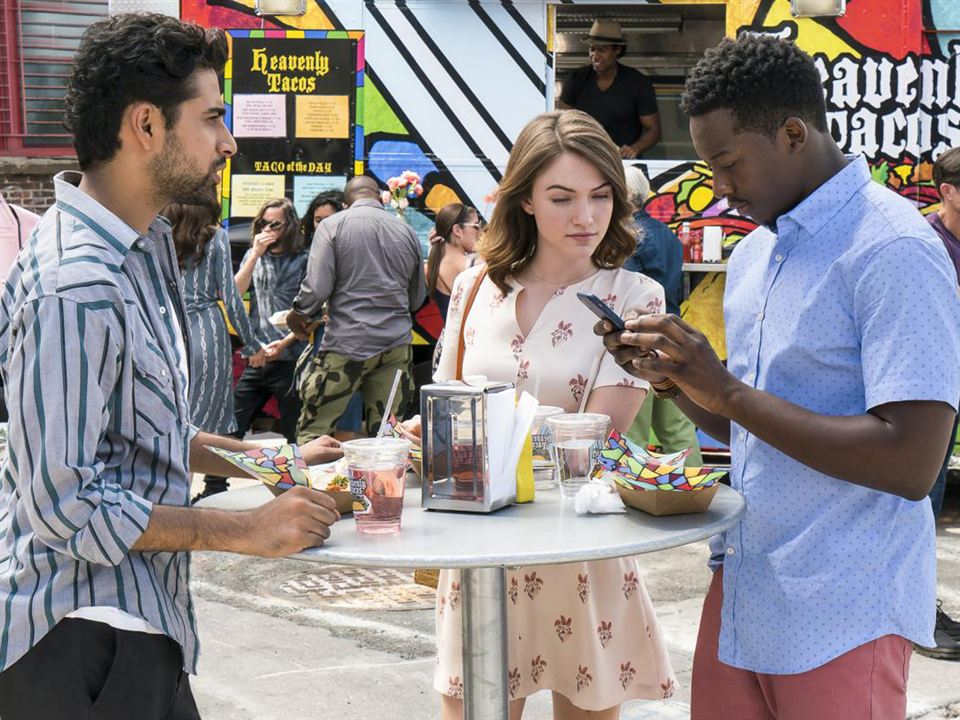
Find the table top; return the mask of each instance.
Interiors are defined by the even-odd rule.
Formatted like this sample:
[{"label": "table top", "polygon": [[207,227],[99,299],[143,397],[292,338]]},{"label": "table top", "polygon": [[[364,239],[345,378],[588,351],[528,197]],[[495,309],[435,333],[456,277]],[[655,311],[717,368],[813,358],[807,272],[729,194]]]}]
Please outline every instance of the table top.
[{"label": "table top", "polygon": [[[626,514],[576,515],[571,501],[561,501],[558,490],[538,491],[535,502],[510,506],[486,515],[422,509],[420,487],[407,487],[400,533],[378,535],[358,533],[350,514],[333,526],[331,536],[321,548],[312,548],[291,557],[318,562],[360,566],[389,567],[432,567],[455,568],[552,564],[614,558],[668,549],[712,537],[734,524],[747,509],[743,496],[723,484],[705,513],[656,517],[628,507]],[[273,498],[265,486],[255,486],[217,494],[199,502],[197,506],[236,510],[254,508]]]}]

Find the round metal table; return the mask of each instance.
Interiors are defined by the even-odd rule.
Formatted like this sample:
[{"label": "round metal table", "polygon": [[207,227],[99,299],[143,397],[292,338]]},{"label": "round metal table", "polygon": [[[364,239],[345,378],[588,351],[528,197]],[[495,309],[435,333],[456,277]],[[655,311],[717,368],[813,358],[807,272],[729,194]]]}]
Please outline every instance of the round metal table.
[{"label": "round metal table", "polygon": [[[488,515],[423,510],[419,488],[407,487],[400,533],[375,535],[357,533],[350,515],[336,524],[324,546],[307,550],[290,557],[317,562],[373,567],[431,567],[462,569],[463,623],[464,715],[467,720],[506,720],[508,714],[505,568],[522,565],[554,564],[613,558],[664,550],[711,537],[733,525],[745,513],[746,503],[740,493],[722,485],[707,512],[697,514],[656,517],[629,508],[627,514],[576,515],[572,502],[562,502],[556,489],[539,493],[533,503],[509,506]],[[199,502],[199,507],[241,510],[257,507],[274,497],[264,486],[256,486],[214,495]]]}]

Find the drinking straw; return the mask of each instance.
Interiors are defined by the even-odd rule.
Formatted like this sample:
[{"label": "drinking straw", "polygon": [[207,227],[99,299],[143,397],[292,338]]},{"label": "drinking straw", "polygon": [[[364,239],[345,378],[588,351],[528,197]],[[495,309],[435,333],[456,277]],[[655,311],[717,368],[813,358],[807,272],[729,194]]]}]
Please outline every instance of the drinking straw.
[{"label": "drinking straw", "polygon": [[385,434],[392,410],[393,404],[400,381],[402,372],[399,368],[395,374],[391,390],[386,404],[381,422],[376,437],[381,438]]},{"label": "drinking straw", "polygon": [[592,364],[588,377],[587,385],[585,386],[578,411],[578,415],[584,413],[588,398],[596,381],[601,361],[605,351],[601,351],[595,358]]}]

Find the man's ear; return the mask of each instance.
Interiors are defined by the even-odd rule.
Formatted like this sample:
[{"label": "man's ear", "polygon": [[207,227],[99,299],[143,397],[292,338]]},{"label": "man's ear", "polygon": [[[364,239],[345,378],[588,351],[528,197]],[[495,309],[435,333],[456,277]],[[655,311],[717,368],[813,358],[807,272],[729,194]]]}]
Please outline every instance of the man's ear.
[{"label": "man's ear", "polygon": [[803,149],[808,139],[809,131],[807,126],[804,120],[798,117],[789,117],[784,122],[781,128],[782,133],[790,152],[797,152]]},{"label": "man's ear", "polygon": [[125,132],[132,142],[145,151],[158,149],[158,143],[162,143],[162,131],[164,127],[164,122],[161,111],[156,106],[146,102],[138,102],[129,106],[124,116],[122,134]]}]

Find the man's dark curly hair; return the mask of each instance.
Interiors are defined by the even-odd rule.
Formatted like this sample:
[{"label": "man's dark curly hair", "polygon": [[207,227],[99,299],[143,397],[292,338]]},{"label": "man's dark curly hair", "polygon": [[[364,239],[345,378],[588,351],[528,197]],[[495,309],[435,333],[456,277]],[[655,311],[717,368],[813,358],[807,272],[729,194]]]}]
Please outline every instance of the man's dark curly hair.
[{"label": "man's dark curly hair", "polygon": [[72,134],[80,168],[90,169],[112,158],[120,146],[119,131],[124,110],[134,102],[150,102],[161,110],[166,128],[172,127],[179,117],[179,105],[195,96],[196,88],[191,74],[200,69],[212,69],[219,74],[223,69],[228,53],[226,38],[220,30],[206,30],[198,25],[159,14],[138,13],[118,15],[92,24],[84,34],[76,54],[65,97],[65,126]]},{"label": "man's dark curly hair", "polygon": [[773,36],[745,32],[735,40],[727,38],[714,48],[708,49],[689,75],[681,100],[681,109],[693,118],[720,109],[732,111],[738,131],[756,132],[772,138],[788,116],[799,117],[822,133],[827,131],[824,97],[820,75],[811,57],[791,42],[778,39]]}]

